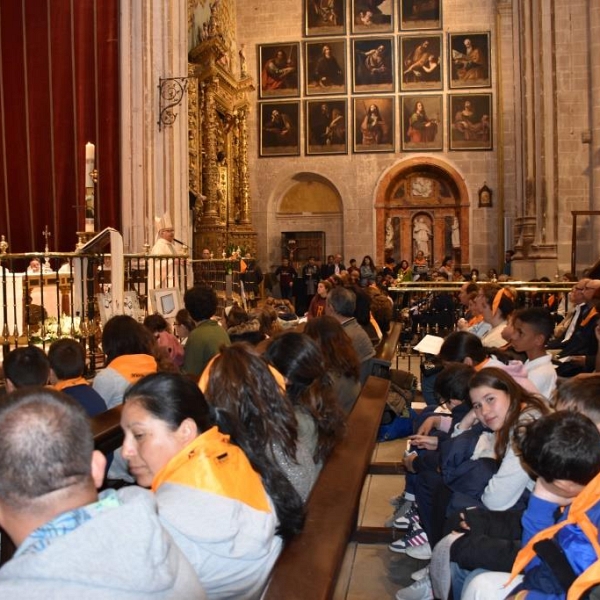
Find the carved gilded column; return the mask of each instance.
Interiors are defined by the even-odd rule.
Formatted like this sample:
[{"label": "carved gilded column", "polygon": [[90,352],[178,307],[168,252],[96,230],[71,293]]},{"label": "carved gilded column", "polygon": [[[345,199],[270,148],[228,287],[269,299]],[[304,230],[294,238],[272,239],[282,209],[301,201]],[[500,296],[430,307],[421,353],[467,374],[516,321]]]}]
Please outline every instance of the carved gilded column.
[{"label": "carved gilded column", "polygon": [[219,175],[217,161],[217,144],[216,140],[217,118],[215,96],[218,90],[218,81],[215,77],[204,82],[203,131],[203,147],[205,151],[205,156],[203,157],[204,193],[206,197],[204,214],[203,218],[204,222],[212,222],[217,223],[219,219],[218,208],[218,191]]},{"label": "carved gilded column", "polygon": [[240,223],[243,224],[249,224],[250,220],[249,216],[250,212],[249,181],[248,156],[248,128],[247,124],[248,112],[246,108],[239,111],[240,135]]}]

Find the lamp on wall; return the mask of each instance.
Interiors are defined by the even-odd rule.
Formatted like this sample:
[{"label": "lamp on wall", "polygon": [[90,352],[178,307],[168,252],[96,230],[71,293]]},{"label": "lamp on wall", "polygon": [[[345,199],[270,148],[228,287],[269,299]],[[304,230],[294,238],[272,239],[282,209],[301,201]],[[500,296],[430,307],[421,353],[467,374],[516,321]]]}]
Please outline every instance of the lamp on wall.
[{"label": "lamp on wall", "polygon": [[484,185],[478,190],[479,206],[480,208],[485,207],[492,207],[492,191],[486,184],[484,181]]},{"label": "lamp on wall", "polygon": [[172,126],[178,116],[172,109],[180,104],[187,89],[188,81],[188,77],[175,77],[173,78],[159,78],[159,116],[158,123],[159,131],[161,131],[163,126]]}]

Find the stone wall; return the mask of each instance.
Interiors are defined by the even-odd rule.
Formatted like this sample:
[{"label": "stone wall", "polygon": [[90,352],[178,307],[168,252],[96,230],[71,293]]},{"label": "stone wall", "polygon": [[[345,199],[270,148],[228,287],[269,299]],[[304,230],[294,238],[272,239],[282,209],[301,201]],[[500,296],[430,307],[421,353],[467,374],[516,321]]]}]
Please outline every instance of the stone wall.
[{"label": "stone wall", "polygon": [[[353,122],[351,84],[345,97],[348,101],[349,151],[347,155],[325,156],[306,156],[304,126],[300,142],[301,156],[259,158],[259,98],[255,91],[249,125],[250,137],[249,150],[253,225],[259,233],[260,258],[265,268],[279,261],[281,222],[276,216],[278,201],[299,173],[323,176],[338,190],[343,202],[341,225],[309,215],[298,215],[294,222],[299,230],[326,230],[328,254],[340,251],[346,259],[371,254],[379,264],[384,257],[377,255],[377,236],[384,236],[384,231],[376,231],[374,206],[379,184],[388,172],[409,159],[433,157],[444,162],[463,179],[468,197],[460,200],[469,205],[469,252],[472,265],[484,270],[501,265],[505,247],[518,243],[519,232],[513,237],[511,227],[516,218],[526,215],[524,133],[527,126],[521,104],[521,79],[524,73],[521,51],[519,3],[508,0],[490,0],[478,3],[465,0],[443,0],[444,81],[443,121],[450,119],[447,97],[450,92],[448,85],[448,33],[491,31],[492,86],[468,91],[493,93],[493,151],[449,151],[447,125],[444,131],[444,150],[440,152],[401,153],[399,107],[402,96],[396,77],[396,153],[352,154]],[[583,210],[591,207],[589,166],[592,148],[582,142],[582,134],[590,130],[589,105],[588,0],[556,1],[544,5],[551,24],[556,54],[529,57],[535,65],[556,66],[555,91],[551,79],[539,82],[546,94],[543,120],[534,124],[541,155],[535,160],[539,176],[543,160],[546,181],[535,188],[534,211],[545,213],[535,217],[535,241],[546,249],[546,259],[539,263],[545,271],[528,274],[552,276],[558,268],[561,272],[570,269],[571,210]],[[245,45],[249,73],[260,83],[256,44],[303,42],[304,17],[302,0],[281,0],[276,3],[245,0],[236,2],[237,42]],[[479,208],[477,192],[485,183],[494,191],[493,208]],[[544,140],[544,129],[548,122],[556,128],[556,145],[548,147]],[[350,50],[352,35],[348,26],[346,73],[352,73]],[[394,37],[415,32],[400,32],[396,15]],[[304,109],[304,90],[301,84],[302,116]],[[507,223],[509,227],[506,241],[503,234]],[[285,231],[291,224],[289,218],[285,222]],[[533,0],[536,5],[547,0]]]}]

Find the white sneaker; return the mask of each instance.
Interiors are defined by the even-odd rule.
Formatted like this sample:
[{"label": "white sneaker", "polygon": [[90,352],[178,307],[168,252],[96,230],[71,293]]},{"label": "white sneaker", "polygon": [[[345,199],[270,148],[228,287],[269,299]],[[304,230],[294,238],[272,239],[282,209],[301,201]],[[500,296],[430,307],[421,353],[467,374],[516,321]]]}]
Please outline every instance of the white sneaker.
[{"label": "white sneaker", "polygon": [[415,580],[413,581],[418,581],[424,578],[429,576],[429,564],[421,569],[418,570],[411,574],[411,579]]},{"label": "white sneaker", "polygon": [[405,552],[409,557],[420,560],[430,560],[432,555],[432,550],[430,545],[427,541],[426,543],[416,546],[407,546]]},{"label": "white sneaker", "polygon": [[410,586],[399,590],[395,595],[396,600],[434,600],[431,581],[429,577],[424,577]]}]

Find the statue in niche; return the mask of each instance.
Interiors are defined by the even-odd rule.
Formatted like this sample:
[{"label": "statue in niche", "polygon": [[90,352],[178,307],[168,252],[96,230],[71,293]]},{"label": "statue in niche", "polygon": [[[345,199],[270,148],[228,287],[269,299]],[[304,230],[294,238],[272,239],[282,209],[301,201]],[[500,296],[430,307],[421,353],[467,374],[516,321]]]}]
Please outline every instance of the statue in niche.
[{"label": "statue in niche", "polygon": [[416,248],[416,252],[423,252],[425,257],[430,257],[430,239],[433,238],[431,228],[423,216],[419,218],[415,220],[413,227],[413,238]]}]

